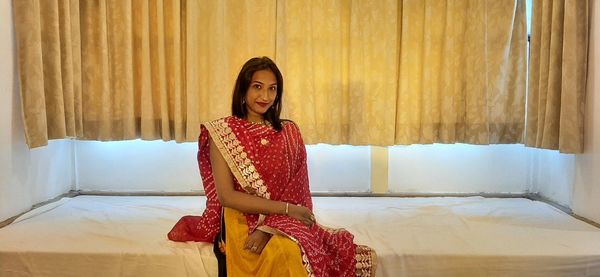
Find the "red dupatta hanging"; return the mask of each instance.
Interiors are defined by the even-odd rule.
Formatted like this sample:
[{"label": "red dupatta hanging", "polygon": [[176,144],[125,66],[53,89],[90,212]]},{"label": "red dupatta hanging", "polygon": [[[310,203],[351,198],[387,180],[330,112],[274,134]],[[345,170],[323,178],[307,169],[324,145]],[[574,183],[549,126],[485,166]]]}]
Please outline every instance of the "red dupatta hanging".
[{"label": "red dupatta hanging", "polygon": [[[312,210],[312,201],[309,188],[305,148],[299,131],[296,125],[290,121],[283,121],[283,130],[277,131],[269,126],[251,123],[236,117],[232,116],[202,124],[199,142],[198,160],[203,184],[207,198],[206,208],[202,216],[185,216],[176,224],[168,235],[169,239],[176,241],[194,241],[213,242],[220,229],[221,206],[217,198],[209,154],[209,142],[211,138],[227,163],[234,177],[234,185],[237,190],[268,199],[286,202],[304,206]],[[343,229],[332,229],[316,224],[309,227],[297,220],[285,215],[265,215],[246,214],[247,224],[251,233],[257,228],[263,231],[286,236],[299,244],[302,252],[303,263],[309,276],[374,276],[376,254],[373,250],[365,246],[359,246],[353,243],[353,235]]]}]

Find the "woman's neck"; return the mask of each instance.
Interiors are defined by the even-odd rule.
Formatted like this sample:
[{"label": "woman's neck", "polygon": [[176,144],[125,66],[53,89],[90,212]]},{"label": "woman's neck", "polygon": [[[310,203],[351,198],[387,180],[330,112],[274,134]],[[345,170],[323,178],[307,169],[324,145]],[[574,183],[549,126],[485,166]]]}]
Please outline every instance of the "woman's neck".
[{"label": "woman's neck", "polygon": [[264,121],[264,117],[261,115],[257,115],[250,113],[246,116],[246,120],[253,123],[263,123]]}]

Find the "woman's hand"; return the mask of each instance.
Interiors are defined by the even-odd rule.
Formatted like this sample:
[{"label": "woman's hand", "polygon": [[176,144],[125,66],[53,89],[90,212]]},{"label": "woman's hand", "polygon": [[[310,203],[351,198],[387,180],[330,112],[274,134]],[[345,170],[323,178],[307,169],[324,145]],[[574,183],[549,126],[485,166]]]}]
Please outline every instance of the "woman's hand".
[{"label": "woman's hand", "polygon": [[270,239],[271,238],[271,234],[269,234],[260,230],[256,229],[253,233],[249,235],[245,243],[244,248],[244,249],[259,255],[262,251]]},{"label": "woman's hand", "polygon": [[298,220],[304,224],[308,226],[310,226],[316,222],[313,213],[307,208],[303,206],[291,204],[289,204],[288,209],[288,216],[289,216]]}]

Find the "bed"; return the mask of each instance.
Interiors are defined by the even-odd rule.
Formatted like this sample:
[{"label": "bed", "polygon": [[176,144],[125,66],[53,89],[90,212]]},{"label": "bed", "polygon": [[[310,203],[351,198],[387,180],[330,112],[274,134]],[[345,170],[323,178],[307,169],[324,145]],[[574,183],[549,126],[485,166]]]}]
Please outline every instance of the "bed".
[{"label": "bed", "polygon": [[[317,222],[332,227],[343,227],[355,234],[355,242],[373,247],[378,254],[377,276],[600,276],[600,229],[572,217],[546,203],[522,198],[445,197],[405,198],[381,197],[314,197]],[[191,242],[179,243],[168,241],[165,235],[182,215],[199,213],[203,210],[205,198],[200,196],[78,196],[64,199],[30,211],[0,230],[0,276],[216,276],[217,264],[212,252],[212,244]]]}]

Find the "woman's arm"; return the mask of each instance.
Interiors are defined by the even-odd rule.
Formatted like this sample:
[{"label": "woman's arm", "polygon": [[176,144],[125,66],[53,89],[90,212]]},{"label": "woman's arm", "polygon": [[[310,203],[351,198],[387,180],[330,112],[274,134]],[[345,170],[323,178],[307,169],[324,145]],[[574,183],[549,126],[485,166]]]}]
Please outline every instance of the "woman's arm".
[{"label": "woman's arm", "polygon": [[289,204],[285,202],[266,199],[260,197],[237,191],[234,189],[233,176],[226,162],[217,147],[214,143],[211,137],[210,144],[210,160],[217,193],[220,202],[222,206],[235,209],[244,213],[269,215],[274,214],[286,214],[286,204],[288,209],[288,215],[295,218],[308,225],[314,223],[314,217],[311,211],[306,207]]}]

